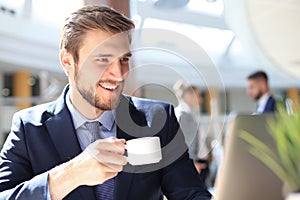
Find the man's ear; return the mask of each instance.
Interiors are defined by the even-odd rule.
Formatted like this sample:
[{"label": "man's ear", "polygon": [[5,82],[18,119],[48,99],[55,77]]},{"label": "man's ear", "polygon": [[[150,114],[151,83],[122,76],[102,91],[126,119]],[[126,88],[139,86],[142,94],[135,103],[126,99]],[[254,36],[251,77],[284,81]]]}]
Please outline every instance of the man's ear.
[{"label": "man's ear", "polygon": [[61,51],[60,49],[59,56],[60,58],[60,62],[65,72],[65,73],[67,76],[71,74],[69,73],[73,73],[74,67],[74,60],[72,55],[64,49],[62,49]]}]

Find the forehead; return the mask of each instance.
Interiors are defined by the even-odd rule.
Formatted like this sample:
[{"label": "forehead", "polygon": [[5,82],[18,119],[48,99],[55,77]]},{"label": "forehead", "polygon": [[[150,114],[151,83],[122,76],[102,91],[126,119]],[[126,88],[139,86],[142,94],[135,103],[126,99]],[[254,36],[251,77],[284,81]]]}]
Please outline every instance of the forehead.
[{"label": "forehead", "polygon": [[249,86],[253,86],[257,85],[258,81],[255,79],[248,79],[248,81],[247,81]]},{"label": "forehead", "polygon": [[82,46],[80,50],[80,53],[87,54],[90,56],[96,56],[100,54],[109,54],[113,56],[119,56],[128,53],[130,50],[130,44],[128,34],[127,32],[117,33],[106,32],[99,30],[88,30],[84,38]]}]

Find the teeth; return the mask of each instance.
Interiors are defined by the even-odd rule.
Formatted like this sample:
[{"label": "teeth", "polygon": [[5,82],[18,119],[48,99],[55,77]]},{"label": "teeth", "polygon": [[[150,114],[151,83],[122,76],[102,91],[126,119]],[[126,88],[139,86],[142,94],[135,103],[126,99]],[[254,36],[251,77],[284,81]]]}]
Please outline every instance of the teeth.
[{"label": "teeth", "polygon": [[117,89],[118,85],[111,86],[113,85],[100,84],[100,86],[106,89],[113,90]]}]

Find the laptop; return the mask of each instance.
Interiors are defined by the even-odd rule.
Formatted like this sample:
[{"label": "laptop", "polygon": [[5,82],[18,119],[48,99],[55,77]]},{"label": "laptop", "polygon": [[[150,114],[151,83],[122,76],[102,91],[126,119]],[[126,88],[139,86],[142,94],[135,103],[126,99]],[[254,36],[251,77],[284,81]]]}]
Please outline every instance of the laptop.
[{"label": "laptop", "polygon": [[251,154],[249,152],[250,145],[243,140],[239,136],[241,130],[247,131],[265,143],[272,146],[275,150],[275,145],[273,139],[268,133],[267,120],[274,119],[274,116],[270,114],[264,114],[262,115],[237,115],[228,125],[224,147],[224,157],[217,176],[215,190],[214,200],[283,200],[282,190],[283,186],[282,182],[277,177],[274,173],[259,160]]}]

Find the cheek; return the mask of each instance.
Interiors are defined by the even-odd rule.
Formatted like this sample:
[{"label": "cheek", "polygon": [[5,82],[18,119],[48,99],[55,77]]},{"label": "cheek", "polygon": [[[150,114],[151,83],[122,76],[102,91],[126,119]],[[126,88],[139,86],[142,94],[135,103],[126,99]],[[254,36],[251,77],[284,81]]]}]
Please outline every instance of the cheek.
[{"label": "cheek", "polygon": [[254,92],[258,89],[257,88],[255,85],[251,85],[249,88],[249,91]]},{"label": "cheek", "polygon": [[253,94],[257,93],[257,89],[255,88],[253,88],[249,91]]},{"label": "cheek", "polygon": [[92,79],[95,80],[105,79],[107,72],[104,67],[102,67],[104,68],[101,67],[97,68],[97,70],[94,70],[93,75],[94,78]]},{"label": "cheek", "polygon": [[255,93],[256,93],[254,88],[248,88],[247,93],[251,96],[255,95]]},{"label": "cheek", "polygon": [[89,85],[93,84],[91,85],[93,85],[97,82],[98,82],[100,76],[99,74],[101,73],[96,73],[95,71],[87,70],[83,70],[79,71],[77,76],[81,83]]},{"label": "cheek", "polygon": [[89,64],[84,67],[84,71],[83,71],[87,80],[91,82],[93,81],[93,82],[97,81],[103,76],[105,76],[105,72],[106,66],[100,65],[98,63],[98,65],[92,62],[89,63]]},{"label": "cheek", "polygon": [[122,66],[122,74],[125,79],[128,77],[130,70],[129,65],[125,66]]},{"label": "cheek", "polygon": [[256,93],[260,90],[258,86],[257,86],[253,88],[253,91]]},{"label": "cheek", "polygon": [[70,80],[75,81],[78,77],[79,74],[77,70],[77,66],[76,65],[72,65],[74,66],[68,70],[67,73]]},{"label": "cheek", "polygon": [[79,64],[76,64],[74,67],[73,71],[73,75],[76,77],[78,77],[81,73],[82,75],[81,69]]}]

